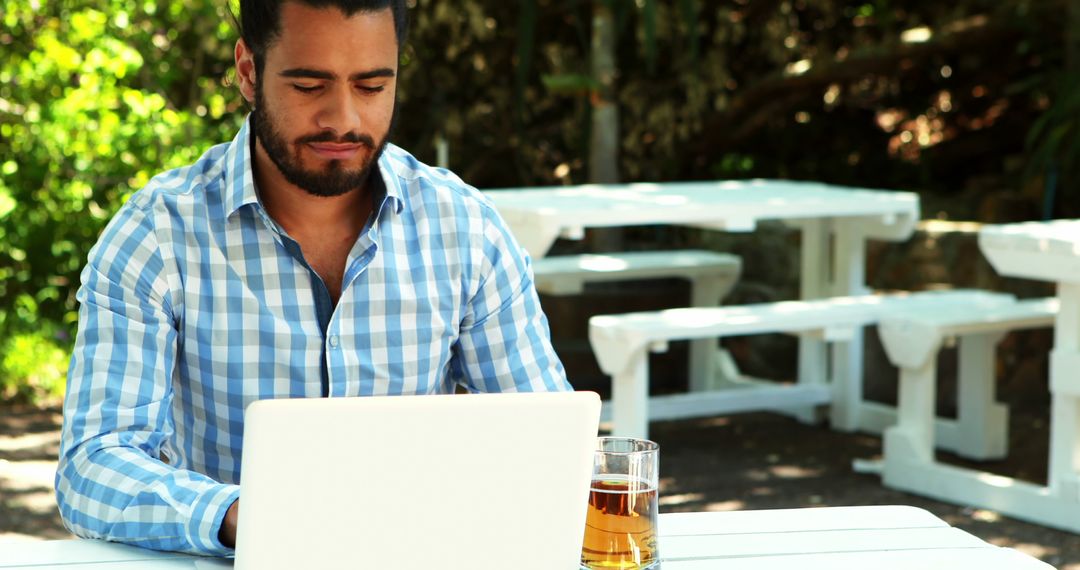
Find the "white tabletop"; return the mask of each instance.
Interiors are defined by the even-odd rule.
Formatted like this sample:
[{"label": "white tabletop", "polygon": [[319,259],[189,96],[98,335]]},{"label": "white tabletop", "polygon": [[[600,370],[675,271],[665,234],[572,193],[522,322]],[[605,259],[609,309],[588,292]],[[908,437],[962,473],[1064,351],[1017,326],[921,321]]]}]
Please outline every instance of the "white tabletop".
[{"label": "white tabletop", "polygon": [[[663,514],[660,521],[660,549],[664,570],[723,569],[728,570],[853,569],[892,570],[952,570],[958,568],[978,568],[982,570],[1046,570],[1053,567],[1012,550],[994,546],[949,525],[925,510],[900,506],[881,506],[704,513]],[[71,540],[40,542],[9,542],[0,544],[0,568],[28,568],[54,565],[99,570],[230,568],[230,561],[183,556],[94,541]]]},{"label": "white tabletop", "polygon": [[1002,275],[1058,282],[1080,283],[1080,220],[1056,220],[1048,222],[1032,222],[984,226],[980,231],[978,244],[994,268]]},{"label": "white tabletop", "polygon": [[785,220],[874,217],[879,222],[875,237],[902,239],[910,234],[919,216],[919,199],[915,193],[872,190],[831,186],[818,183],[767,180],[696,182],[654,184],[598,185],[519,189],[495,189],[486,192],[523,246],[535,257],[542,256],[556,237],[579,237],[583,228],[667,224],[713,227],[730,231],[751,231],[762,220]]}]

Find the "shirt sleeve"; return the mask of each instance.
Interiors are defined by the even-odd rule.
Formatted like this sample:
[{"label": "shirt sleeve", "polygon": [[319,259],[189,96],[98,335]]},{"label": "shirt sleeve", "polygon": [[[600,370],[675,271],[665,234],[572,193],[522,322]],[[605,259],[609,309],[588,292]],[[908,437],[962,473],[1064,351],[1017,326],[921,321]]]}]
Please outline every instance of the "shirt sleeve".
[{"label": "shirt sleeve", "polygon": [[147,213],[129,203],[116,215],[90,253],[77,297],[80,304],[78,336],[69,370],[56,489],[61,516],[69,529],[78,536],[128,543],[148,548],[220,556],[232,553],[217,538],[225,512],[239,496],[238,486],[221,484],[197,472],[175,468],[161,459],[161,445],[172,434],[171,401],[178,340],[177,322],[167,280],[164,260]]},{"label": "shirt sleeve", "polygon": [[459,382],[472,392],[572,391],[561,362],[552,347],[547,319],[541,308],[534,284],[530,260],[493,208],[487,208],[480,240],[476,292],[468,302],[460,328],[452,368]]}]

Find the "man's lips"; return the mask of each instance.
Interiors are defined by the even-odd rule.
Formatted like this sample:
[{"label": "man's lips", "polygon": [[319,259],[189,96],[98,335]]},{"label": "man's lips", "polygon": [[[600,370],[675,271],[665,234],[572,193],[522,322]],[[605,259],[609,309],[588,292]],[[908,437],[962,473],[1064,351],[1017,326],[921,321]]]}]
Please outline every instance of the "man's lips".
[{"label": "man's lips", "polygon": [[332,160],[346,160],[355,157],[364,145],[355,143],[328,143],[320,142],[318,143],[308,143],[308,146],[319,156],[325,159]]}]

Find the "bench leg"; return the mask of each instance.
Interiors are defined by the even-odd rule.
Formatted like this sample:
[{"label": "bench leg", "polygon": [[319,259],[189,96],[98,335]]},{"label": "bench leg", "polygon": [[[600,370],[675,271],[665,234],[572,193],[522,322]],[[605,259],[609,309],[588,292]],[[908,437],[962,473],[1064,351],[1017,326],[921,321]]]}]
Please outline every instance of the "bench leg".
[{"label": "bench leg", "polygon": [[911,463],[928,464],[933,462],[934,429],[936,397],[936,359],[929,359],[919,368],[900,368],[899,396],[896,425],[885,430],[884,441],[884,452],[886,464],[891,460]]},{"label": "bench leg", "polygon": [[623,370],[613,376],[612,395],[612,435],[622,437],[648,438],[648,353],[644,350],[638,350],[629,360]]},{"label": "bench leg", "polygon": [[[719,347],[717,339],[699,339],[690,342],[689,383],[690,392],[705,391],[719,388],[715,364],[717,351]],[[721,299],[731,288],[734,280],[717,277],[705,277],[692,280],[691,285],[691,307],[714,307],[718,305]]]},{"label": "bench leg", "polygon": [[1008,408],[995,401],[995,347],[1005,335],[1000,332],[963,336],[959,344],[958,401],[958,426],[961,438],[956,450],[959,455],[973,459],[993,459],[1002,458],[1007,454]]}]

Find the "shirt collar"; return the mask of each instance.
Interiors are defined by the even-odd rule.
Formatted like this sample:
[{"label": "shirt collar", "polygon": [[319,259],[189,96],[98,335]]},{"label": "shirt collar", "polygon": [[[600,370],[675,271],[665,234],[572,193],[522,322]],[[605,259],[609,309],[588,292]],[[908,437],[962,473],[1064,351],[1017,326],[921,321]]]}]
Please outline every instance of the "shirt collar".
[{"label": "shirt collar", "polygon": [[[260,204],[254,181],[252,151],[254,147],[253,114],[249,114],[231,143],[225,157],[226,162],[225,175],[225,190],[223,194],[223,202],[226,218],[230,217],[243,206],[251,204]],[[376,165],[376,172],[372,175],[377,175],[382,183],[372,185],[375,192],[373,206],[377,212],[389,202],[394,208],[395,213],[400,214],[404,206],[401,196],[402,191],[386,152],[384,152]]]},{"label": "shirt collar", "polygon": [[225,157],[225,185],[223,195],[223,204],[226,217],[230,217],[243,206],[249,204],[258,204],[259,200],[255,187],[253,172],[251,167],[252,163],[251,148],[250,141],[252,117],[250,113],[231,143]]}]

